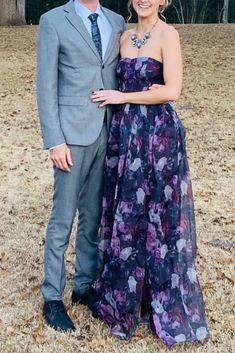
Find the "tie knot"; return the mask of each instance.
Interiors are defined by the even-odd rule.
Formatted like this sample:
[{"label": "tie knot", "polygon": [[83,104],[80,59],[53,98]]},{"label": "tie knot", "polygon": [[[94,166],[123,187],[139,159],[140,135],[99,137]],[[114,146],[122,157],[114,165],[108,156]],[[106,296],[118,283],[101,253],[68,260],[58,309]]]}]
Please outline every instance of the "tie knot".
[{"label": "tie knot", "polygon": [[89,20],[93,23],[96,23],[97,22],[98,14],[96,13],[92,13],[92,14],[88,16]]}]

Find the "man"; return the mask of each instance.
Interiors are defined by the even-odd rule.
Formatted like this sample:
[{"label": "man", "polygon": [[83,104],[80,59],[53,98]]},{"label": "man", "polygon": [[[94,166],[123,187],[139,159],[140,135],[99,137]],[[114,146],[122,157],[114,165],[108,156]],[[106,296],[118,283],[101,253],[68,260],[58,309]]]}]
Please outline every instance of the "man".
[{"label": "man", "polygon": [[100,6],[99,0],[71,0],[65,5],[54,9],[41,16],[38,40],[38,106],[44,144],[44,148],[50,150],[50,158],[54,165],[54,189],[53,206],[47,229],[45,245],[45,276],[42,286],[42,293],[45,301],[43,309],[44,316],[48,324],[56,329],[67,331],[75,331],[75,326],[67,313],[62,300],[66,277],[64,259],[64,255],[68,245],[75,213],[79,209],[79,223],[76,240],[76,253],[75,270],[73,282],[72,304],[79,303],[90,306],[94,293],[92,287],[97,275],[98,242],[97,235],[100,221],[101,209],[103,166],[106,149],[107,137],[107,131],[111,117],[110,108],[106,110],[91,102],[90,97],[92,92],[101,89],[115,89],[117,85],[115,74],[115,69],[119,55],[119,38],[125,28],[125,21],[120,15]]}]

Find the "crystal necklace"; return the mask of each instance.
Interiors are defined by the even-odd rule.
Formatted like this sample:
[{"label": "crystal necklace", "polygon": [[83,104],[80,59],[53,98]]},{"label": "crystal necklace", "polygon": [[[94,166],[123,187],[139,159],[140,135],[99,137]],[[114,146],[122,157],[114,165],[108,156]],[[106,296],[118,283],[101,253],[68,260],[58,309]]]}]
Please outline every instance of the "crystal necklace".
[{"label": "crystal necklace", "polygon": [[151,37],[151,33],[154,28],[158,22],[159,20],[159,18],[158,18],[150,30],[151,31],[146,32],[144,35],[143,39],[138,39],[136,33],[134,33],[131,35],[131,39],[133,46],[133,47],[137,47],[139,50],[141,47],[141,46],[146,44],[147,42]]}]

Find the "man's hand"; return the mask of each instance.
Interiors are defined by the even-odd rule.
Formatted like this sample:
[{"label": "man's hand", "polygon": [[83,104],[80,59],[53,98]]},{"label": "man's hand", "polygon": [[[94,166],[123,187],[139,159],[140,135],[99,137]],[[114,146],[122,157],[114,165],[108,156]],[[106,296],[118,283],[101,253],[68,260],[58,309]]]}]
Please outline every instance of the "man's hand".
[{"label": "man's hand", "polygon": [[50,150],[50,159],[56,167],[64,171],[69,172],[71,171],[70,168],[73,164],[72,161],[71,154],[70,150],[66,144],[53,148],[54,149]]}]

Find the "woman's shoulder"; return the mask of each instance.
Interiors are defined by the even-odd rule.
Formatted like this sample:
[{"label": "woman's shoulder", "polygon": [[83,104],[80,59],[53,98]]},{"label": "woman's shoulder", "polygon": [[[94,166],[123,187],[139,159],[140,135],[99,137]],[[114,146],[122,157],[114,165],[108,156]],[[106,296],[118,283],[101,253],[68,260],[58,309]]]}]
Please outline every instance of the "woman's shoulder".
[{"label": "woman's shoulder", "polygon": [[177,39],[179,38],[179,34],[177,30],[173,25],[165,23],[166,22],[163,22],[161,28],[161,35],[163,39]]}]

